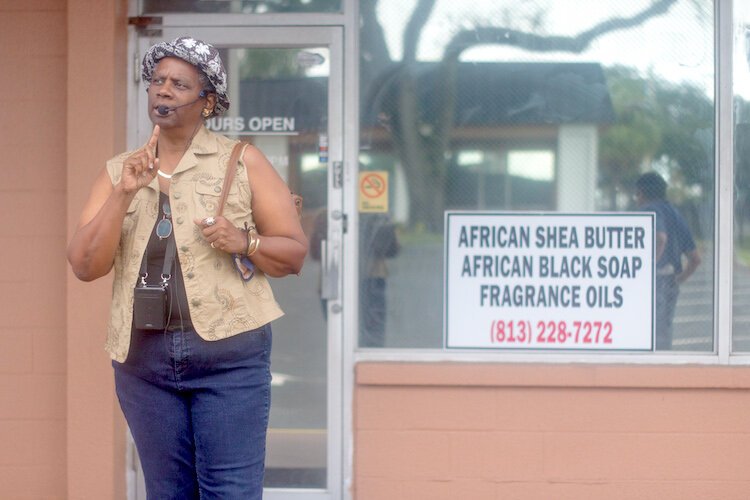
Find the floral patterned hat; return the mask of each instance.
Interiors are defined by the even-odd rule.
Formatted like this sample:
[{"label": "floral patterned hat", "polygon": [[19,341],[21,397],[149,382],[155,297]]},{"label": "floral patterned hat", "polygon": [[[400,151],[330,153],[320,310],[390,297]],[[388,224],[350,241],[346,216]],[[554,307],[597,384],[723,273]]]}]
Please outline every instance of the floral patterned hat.
[{"label": "floral patterned hat", "polygon": [[207,76],[214,88],[217,98],[217,102],[211,115],[220,115],[229,109],[229,99],[227,93],[227,77],[226,72],[217,49],[210,44],[190,37],[180,37],[170,42],[163,42],[153,45],[145,55],[142,64],[142,76],[148,87],[151,81],[154,68],[161,59],[172,56],[179,58],[193,65]]}]

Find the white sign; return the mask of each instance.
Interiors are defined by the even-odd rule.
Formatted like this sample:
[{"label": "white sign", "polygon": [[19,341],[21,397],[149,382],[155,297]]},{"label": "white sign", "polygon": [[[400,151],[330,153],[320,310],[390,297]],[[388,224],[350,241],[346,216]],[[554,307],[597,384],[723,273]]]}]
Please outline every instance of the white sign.
[{"label": "white sign", "polygon": [[654,300],[654,215],[650,213],[600,213],[596,214],[445,212],[444,344],[446,348],[496,349],[653,350]]}]

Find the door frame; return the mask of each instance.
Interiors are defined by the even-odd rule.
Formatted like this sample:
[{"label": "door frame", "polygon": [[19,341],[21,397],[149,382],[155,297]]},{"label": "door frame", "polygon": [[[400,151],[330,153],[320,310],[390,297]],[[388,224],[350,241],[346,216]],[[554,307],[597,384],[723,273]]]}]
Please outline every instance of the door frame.
[{"label": "door frame", "polygon": [[[170,26],[169,17],[165,16],[157,36],[133,36],[133,84],[129,89],[128,138],[129,147],[135,148],[147,141],[153,127],[146,113],[146,97],[140,77],[140,62],[148,47],[163,40],[171,40],[187,33],[199,39],[203,39],[220,48],[289,48],[323,46],[328,47],[330,62],[328,93],[328,160],[327,197],[329,214],[337,212],[342,217],[328,216],[328,262],[337,264],[339,269],[335,279],[335,298],[328,301],[327,340],[327,489],[266,489],[263,497],[268,500],[336,500],[350,497],[351,459],[351,438],[344,439],[345,434],[350,435],[352,424],[345,419],[351,417],[351,396],[345,397],[345,391],[351,391],[351,373],[346,377],[344,367],[349,365],[349,356],[345,355],[344,316],[345,307],[343,297],[345,228],[346,220],[343,194],[351,178],[344,170],[344,45],[343,26],[192,26]],[[128,498],[139,500],[146,498],[142,495],[142,479],[136,473],[134,484],[129,485]],[[132,438],[128,437],[128,457],[135,454]]]}]

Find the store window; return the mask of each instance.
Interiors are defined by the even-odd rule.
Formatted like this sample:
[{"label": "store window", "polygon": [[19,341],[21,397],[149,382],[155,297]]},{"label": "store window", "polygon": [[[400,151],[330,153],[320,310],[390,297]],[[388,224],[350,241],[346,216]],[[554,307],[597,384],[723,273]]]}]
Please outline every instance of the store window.
[{"label": "store window", "polygon": [[255,14],[278,13],[316,13],[339,12],[341,8],[341,0],[140,0],[140,13],[146,14],[181,13],[234,13]]},{"label": "store window", "polygon": [[734,91],[734,168],[735,190],[734,205],[735,222],[734,226],[733,319],[733,352],[750,352],[750,315],[747,303],[750,298],[750,6],[746,1],[735,0],[734,5]]},{"label": "store window", "polygon": [[[672,235],[672,241],[681,241],[679,262],[656,269],[674,281],[662,316],[672,332],[670,342],[657,348],[666,351],[713,352],[715,175],[714,148],[715,81],[714,4],[709,0],[585,0],[437,2],[418,0],[383,0],[360,3],[360,51],[361,96],[360,169],[367,177],[359,195],[384,192],[388,202],[360,207],[360,347],[435,348],[443,347],[443,316],[444,214],[446,210],[576,213],[625,212],[637,209],[636,182],[643,173],[656,172],[665,184],[671,222],[656,229]],[[691,248],[702,262],[685,282],[678,285],[680,269],[688,269]],[[385,179],[385,188],[378,191],[376,179]],[[672,226],[682,228],[686,234],[676,235]]]}]

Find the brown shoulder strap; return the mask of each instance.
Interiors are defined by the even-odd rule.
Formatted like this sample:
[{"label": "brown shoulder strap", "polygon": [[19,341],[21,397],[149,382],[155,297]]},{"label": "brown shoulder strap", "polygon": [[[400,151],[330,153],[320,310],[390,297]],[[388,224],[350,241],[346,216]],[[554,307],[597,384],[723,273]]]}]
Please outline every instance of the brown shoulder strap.
[{"label": "brown shoulder strap", "polygon": [[236,172],[236,166],[246,143],[241,141],[234,146],[226,168],[225,177],[218,208],[216,215],[222,215],[226,200],[228,196],[229,190]]},{"label": "brown shoulder strap", "polygon": [[[231,184],[236,173],[236,166],[244,147],[249,144],[240,140],[234,147],[226,168],[225,178],[219,203],[218,209],[216,215],[221,215],[228,195]],[[303,208],[303,197],[292,192],[291,194],[293,203],[299,216],[301,217]]]}]

